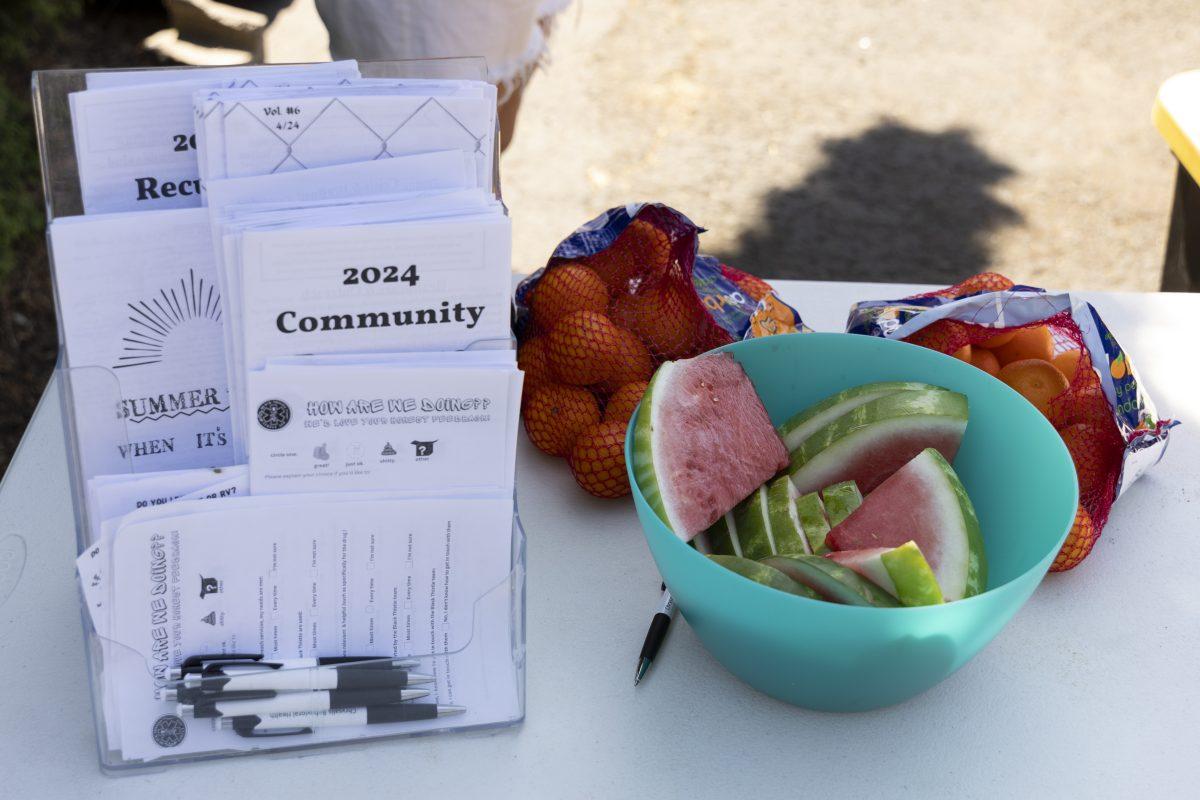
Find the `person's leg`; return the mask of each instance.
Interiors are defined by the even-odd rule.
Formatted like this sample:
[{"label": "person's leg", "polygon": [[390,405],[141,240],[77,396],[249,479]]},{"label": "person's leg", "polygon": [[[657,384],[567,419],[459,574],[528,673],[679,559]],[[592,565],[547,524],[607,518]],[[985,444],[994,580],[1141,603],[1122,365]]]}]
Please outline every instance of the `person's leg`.
[{"label": "person's leg", "polygon": [[501,140],[501,149],[502,153],[510,144],[515,131],[516,120],[523,94],[524,83],[511,91],[506,101],[499,104],[498,110]]}]

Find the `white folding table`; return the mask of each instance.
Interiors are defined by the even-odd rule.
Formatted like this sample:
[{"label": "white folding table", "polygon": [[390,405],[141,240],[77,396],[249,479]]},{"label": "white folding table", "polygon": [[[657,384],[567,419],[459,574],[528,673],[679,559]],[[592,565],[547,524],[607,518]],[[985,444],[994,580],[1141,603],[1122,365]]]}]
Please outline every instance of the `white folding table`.
[{"label": "white folding table", "polygon": [[[518,501],[528,537],[527,720],[504,731],[390,741],[300,756],[236,758],[111,779],[99,772],[74,572],[75,539],[57,390],[51,385],[0,488],[0,548],[25,546],[25,564],[0,569],[0,796],[11,798],[365,797],[446,798],[945,797],[1195,797],[1200,777],[1200,450],[1192,426],[1200,426],[1200,295],[1086,293],[1128,352],[1162,414],[1182,418],[1164,460],[1119,501],[1093,554],[1074,572],[1049,576],[1024,609],[978,657],[936,688],[898,707],[850,716],[810,712],[770,699],[736,680],[707,654],[682,619],[677,620],[651,673],[636,690],[632,684],[636,657],[660,589],[631,501],[594,500],[576,487],[564,462],[541,455],[523,437],[518,462]],[[816,330],[841,330],[853,300],[897,297],[927,287],[778,281],[777,287]]]}]

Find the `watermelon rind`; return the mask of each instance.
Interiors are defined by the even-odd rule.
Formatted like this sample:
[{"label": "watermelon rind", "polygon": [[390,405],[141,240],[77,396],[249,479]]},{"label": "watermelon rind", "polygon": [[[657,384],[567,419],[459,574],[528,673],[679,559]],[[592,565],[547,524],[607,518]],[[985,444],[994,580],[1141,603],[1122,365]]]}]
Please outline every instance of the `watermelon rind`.
[{"label": "watermelon rind", "polygon": [[763,485],[734,508],[732,514],[740,542],[743,557],[754,560],[776,554],[776,546],[767,505],[767,486]]},{"label": "watermelon rind", "polygon": [[895,588],[894,594],[904,606],[938,605],[945,601],[936,577],[917,544],[910,540],[905,544],[882,553],[879,557]]},{"label": "watermelon rind", "polygon": [[885,591],[852,570],[824,557],[809,555],[775,556],[764,559],[760,562],[778,570],[790,578],[811,588],[824,599],[846,605],[876,607],[899,607],[899,602]]},{"label": "watermelon rind", "polygon": [[784,555],[795,554],[811,554],[811,549],[802,528],[795,504],[799,494],[787,476],[783,475],[770,482],[767,487],[767,511],[775,547],[774,554]]},{"label": "watermelon rind", "polygon": [[732,512],[728,512],[705,532],[709,547],[707,552],[712,554],[742,557],[742,551],[739,537]]},{"label": "watermelon rind", "polygon": [[862,504],[863,497],[855,481],[843,481],[827,487],[820,491],[829,524],[831,527],[840,523]]},{"label": "watermelon rind", "polygon": [[897,598],[903,606],[934,605],[944,603],[944,598],[934,573],[917,544],[912,540],[896,548],[885,547],[837,551],[830,553],[827,558],[856,572]]},{"label": "watermelon rind", "polygon": [[888,394],[902,391],[938,388],[929,384],[917,382],[876,382],[856,386],[830,396],[808,407],[778,426],[778,431],[789,451],[796,449],[810,435],[854,408]]},{"label": "watermelon rind", "polygon": [[[948,435],[960,439],[968,422],[968,404],[965,395],[948,390],[933,388],[888,394],[857,407],[815,432],[792,452],[787,472],[801,492],[812,491],[847,478],[846,464],[862,454],[882,445],[891,437],[908,431],[927,430],[932,437]],[[873,487],[859,487],[868,491]]]},{"label": "watermelon rind", "polygon": [[796,510],[811,553],[819,555],[830,552],[826,542],[826,537],[831,528],[828,521],[823,501],[817,492],[810,492],[799,497],[796,501]]},{"label": "watermelon rind", "polygon": [[792,579],[777,569],[753,560],[733,556],[719,555],[708,555],[712,561],[754,582],[791,594],[814,599],[821,599],[817,593],[807,586]]},{"label": "watermelon rind", "polygon": [[652,413],[654,406],[653,399],[655,392],[666,383],[670,374],[675,368],[675,362],[663,362],[654,374],[640,403],[633,433],[634,437],[633,457],[634,475],[638,485],[647,504],[667,526],[673,530],[678,530],[669,517],[657,476],[658,472],[653,461],[654,449],[652,445],[653,435]]},{"label": "watermelon rind", "polygon": [[828,554],[826,558],[852,570],[881,588],[893,597],[897,597],[897,588],[891,576],[881,560],[882,554],[889,552],[891,548],[866,548],[868,549],[834,551]]},{"label": "watermelon rind", "polygon": [[966,579],[962,597],[968,597],[984,592],[987,584],[987,559],[980,525],[970,497],[954,469],[941,453],[931,448],[926,452],[933,460],[944,475],[958,505],[961,515],[969,552]]}]

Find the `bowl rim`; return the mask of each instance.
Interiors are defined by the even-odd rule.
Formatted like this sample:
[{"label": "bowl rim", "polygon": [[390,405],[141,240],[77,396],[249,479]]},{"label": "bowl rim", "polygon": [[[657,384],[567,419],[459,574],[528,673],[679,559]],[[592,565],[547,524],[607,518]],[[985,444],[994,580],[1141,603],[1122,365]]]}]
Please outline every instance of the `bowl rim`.
[{"label": "bowl rim", "polygon": [[[640,400],[627,425],[624,450],[627,471],[635,506],[643,506],[649,511],[658,527],[670,542],[667,546],[682,548],[691,554],[683,557],[703,560],[709,568],[731,573],[743,583],[791,600],[841,610],[829,612],[850,614],[887,612],[926,613],[939,613],[949,607],[959,607],[963,604],[984,602],[984,598],[1023,583],[1032,574],[1041,572],[1040,582],[1070,534],[1072,526],[1070,521],[1052,549],[1032,566],[999,585],[986,588],[980,593],[958,600],[934,605],[905,607],[853,606],[820,599],[794,595],[756,582],[725,569],[675,535],[649,504],[642,493],[633,466],[633,452],[634,432],[641,409]],[[783,334],[787,336],[798,335],[820,339],[850,337],[867,341],[886,342],[891,346],[916,348],[945,360],[950,369],[966,368],[975,369],[1001,389],[1027,403],[1024,397],[995,377],[949,355],[903,341],[867,335],[837,332],[812,332],[800,334]],[[751,342],[768,341],[777,337],[764,337],[756,339],[735,341],[708,351],[700,355],[734,351]],[[1074,473],[1074,463],[1064,442],[1056,435],[1058,446]],[[1073,484],[1072,506],[1079,506],[1079,490],[1077,477]],[[642,532],[649,546],[651,535],[646,524],[641,523]],[[1058,434],[1049,421],[1039,413],[1038,417],[1053,433]]]}]

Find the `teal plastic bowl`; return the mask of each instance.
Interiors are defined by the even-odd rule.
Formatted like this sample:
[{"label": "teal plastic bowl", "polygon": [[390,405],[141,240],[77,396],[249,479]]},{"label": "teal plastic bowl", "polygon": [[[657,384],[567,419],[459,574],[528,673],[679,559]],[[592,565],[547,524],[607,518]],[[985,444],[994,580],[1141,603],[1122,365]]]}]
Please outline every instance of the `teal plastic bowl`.
[{"label": "teal plastic bowl", "polygon": [[[962,392],[969,398],[970,420],[954,465],[972,499],[980,521],[988,562],[988,588],[977,596],[940,606],[891,609],[851,607],[786,594],[752,582],[715,564],[680,540],[647,504],[630,469],[633,497],[650,551],[682,614],[712,655],[737,677],[768,695],[807,708],[830,711],[862,711],[901,703],[941,682],[979,652],[1013,616],[1037,587],[1069,532],[1077,509],[1077,472],[1064,444],[1048,421],[1016,392],[973,366],[934,351],[896,341],[849,334],[776,335],[721,347],[743,365],[776,425],[816,401],[841,390],[872,381],[920,380]],[[632,434],[627,437],[626,462],[631,465]]]}]

